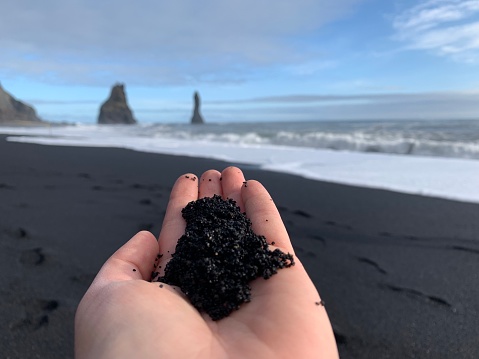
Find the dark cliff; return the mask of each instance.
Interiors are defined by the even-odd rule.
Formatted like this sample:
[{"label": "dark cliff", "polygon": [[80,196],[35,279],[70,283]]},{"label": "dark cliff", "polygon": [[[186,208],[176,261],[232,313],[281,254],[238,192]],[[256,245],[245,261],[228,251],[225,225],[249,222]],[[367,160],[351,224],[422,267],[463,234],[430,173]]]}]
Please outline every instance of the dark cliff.
[{"label": "dark cliff", "polygon": [[136,124],[137,122],[133,116],[132,112],[128,105],[124,88],[124,84],[116,84],[111,91],[110,97],[103,104],[100,109],[100,112],[98,118],[98,124]]},{"label": "dark cliff", "polygon": [[0,84],[0,123],[4,124],[9,123],[15,124],[16,123],[20,124],[25,123],[42,123],[41,119],[38,117],[34,108],[16,99],[2,88]]}]

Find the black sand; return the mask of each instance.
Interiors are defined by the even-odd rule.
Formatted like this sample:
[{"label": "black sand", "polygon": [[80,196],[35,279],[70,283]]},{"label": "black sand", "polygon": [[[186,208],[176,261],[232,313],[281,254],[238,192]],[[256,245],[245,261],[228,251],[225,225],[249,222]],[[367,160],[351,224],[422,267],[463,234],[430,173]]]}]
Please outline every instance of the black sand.
[{"label": "black sand", "polygon": [[251,222],[240,210],[235,201],[231,199],[225,201],[218,194],[191,202],[182,211],[182,215],[186,222],[185,234],[178,241],[171,260],[167,263],[164,276],[157,278],[162,282],[179,287],[197,309],[205,312],[214,320],[220,320],[230,315],[232,311],[240,309],[241,304],[251,301],[251,291],[250,282],[258,278],[268,279],[280,269],[287,268],[295,264],[293,255],[284,253],[280,249],[270,250],[266,238],[253,232]]},{"label": "black sand", "polygon": [[[311,181],[294,176],[263,171],[244,167],[245,176],[263,181],[279,207],[298,255],[320,291],[333,324],[342,358],[478,358],[479,352],[479,205]],[[3,358],[68,358],[73,356],[73,317],[77,304],[99,268],[109,255],[141,228],[158,234],[171,186],[177,177],[186,172],[194,172],[198,175],[210,168],[222,169],[228,164],[218,161],[148,154],[118,149],[55,147],[4,142],[4,135],[0,140],[0,316],[0,352]]]}]

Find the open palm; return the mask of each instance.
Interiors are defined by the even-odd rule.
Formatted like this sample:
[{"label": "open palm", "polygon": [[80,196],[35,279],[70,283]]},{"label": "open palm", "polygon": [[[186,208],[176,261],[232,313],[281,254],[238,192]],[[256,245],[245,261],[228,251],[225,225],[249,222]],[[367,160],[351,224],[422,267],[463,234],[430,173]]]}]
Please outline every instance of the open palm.
[{"label": "open palm", "polygon": [[[158,242],[150,232],[140,232],[114,254],[104,265],[82,300],[77,311],[75,327],[75,351],[77,359],[86,358],[304,358],[334,358],[338,356],[333,334],[328,317],[315,288],[297,257],[295,266],[282,270],[268,280],[260,278],[252,282],[252,300],[226,318],[214,322],[207,314],[198,312],[178,288],[156,282],[149,282],[154,262],[161,273],[174,252],[177,240],[184,234],[185,224],[180,211],[191,201],[216,194],[235,200],[251,221],[255,232],[264,236],[284,252],[294,253],[290,240],[279,214],[269,194],[258,181],[249,181],[245,184],[243,173],[237,168],[229,167],[221,173],[213,170],[207,171],[199,178],[192,174],[180,176],[173,188]],[[158,252],[164,255],[157,261]]]}]

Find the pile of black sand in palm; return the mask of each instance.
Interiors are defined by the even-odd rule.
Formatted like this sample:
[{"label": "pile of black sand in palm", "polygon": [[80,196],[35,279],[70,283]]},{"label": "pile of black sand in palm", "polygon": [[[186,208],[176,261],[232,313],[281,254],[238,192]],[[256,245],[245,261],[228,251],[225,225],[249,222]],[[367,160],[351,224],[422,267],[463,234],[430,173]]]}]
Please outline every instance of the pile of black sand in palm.
[{"label": "pile of black sand in palm", "polygon": [[280,269],[294,265],[294,260],[291,254],[286,254],[278,249],[272,251],[268,249],[268,244],[265,237],[256,235],[251,228],[251,221],[245,216],[231,199],[225,201],[220,196],[216,195],[211,198],[204,198],[191,202],[182,210],[182,214],[187,223],[185,233],[178,241],[175,252],[165,268],[165,274],[157,280],[162,282],[180,287],[195,307],[200,311],[204,311],[214,320],[219,320],[227,316],[234,310],[239,309],[240,305],[251,300],[251,288],[249,284],[252,280],[261,277],[268,279]]}]

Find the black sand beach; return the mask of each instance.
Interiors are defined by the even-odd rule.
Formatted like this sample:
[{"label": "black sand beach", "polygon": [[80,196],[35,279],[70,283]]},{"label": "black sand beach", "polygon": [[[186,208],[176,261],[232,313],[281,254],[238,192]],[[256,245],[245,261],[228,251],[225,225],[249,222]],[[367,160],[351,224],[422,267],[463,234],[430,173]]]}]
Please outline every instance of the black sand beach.
[{"label": "black sand beach", "polygon": [[[479,358],[479,205],[331,184],[241,166],[248,179],[259,179],[271,193],[280,210],[297,252],[323,297],[333,325],[342,358]],[[59,147],[5,142],[5,136],[0,136],[0,301],[0,352],[2,358],[73,358],[73,320],[76,306],[103,262],[141,228],[158,235],[172,184],[178,176],[186,172],[200,173],[211,168],[222,169],[230,164],[212,160],[142,153],[122,149]]]}]

